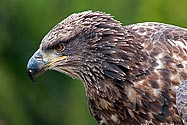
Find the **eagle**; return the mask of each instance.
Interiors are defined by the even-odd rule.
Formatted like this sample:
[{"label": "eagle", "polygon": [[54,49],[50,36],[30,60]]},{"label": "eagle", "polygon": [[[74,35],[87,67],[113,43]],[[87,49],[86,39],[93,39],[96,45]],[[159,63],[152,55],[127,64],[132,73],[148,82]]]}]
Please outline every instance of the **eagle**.
[{"label": "eagle", "polygon": [[38,50],[31,57],[28,62],[27,67],[29,77],[33,80],[37,76],[43,73],[49,69],[64,73],[74,78],[80,79],[82,81],[85,88],[87,101],[92,116],[97,120],[99,125],[169,125],[167,124],[180,125],[187,124],[186,120],[187,112],[187,81],[185,81],[187,78],[187,29],[172,25],[155,22],[146,22],[128,25],[124,26],[112,16],[103,12],[84,11],[79,13],[74,13],[53,27],[42,40]]}]

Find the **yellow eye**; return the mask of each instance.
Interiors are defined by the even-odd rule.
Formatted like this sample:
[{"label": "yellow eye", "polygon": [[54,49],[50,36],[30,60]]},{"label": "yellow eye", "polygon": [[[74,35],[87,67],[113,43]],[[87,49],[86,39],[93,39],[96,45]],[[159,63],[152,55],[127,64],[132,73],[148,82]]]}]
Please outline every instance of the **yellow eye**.
[{"label": "yellow eye", "polygon": [[61,43],[56,45],[55,44],[54,48],[58,53],[64,50],[65,48],[65,46]]}]

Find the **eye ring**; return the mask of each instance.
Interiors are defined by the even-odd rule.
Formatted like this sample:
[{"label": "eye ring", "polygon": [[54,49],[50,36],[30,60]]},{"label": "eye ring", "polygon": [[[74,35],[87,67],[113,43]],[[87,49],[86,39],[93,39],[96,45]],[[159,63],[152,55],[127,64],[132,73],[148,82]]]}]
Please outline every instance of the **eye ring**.
[{"label": "eye ring", "polygon": [[55,44],[54,48],[58,53],[64,50],[65,48],[64,44],[61,43],[56,45]]}]

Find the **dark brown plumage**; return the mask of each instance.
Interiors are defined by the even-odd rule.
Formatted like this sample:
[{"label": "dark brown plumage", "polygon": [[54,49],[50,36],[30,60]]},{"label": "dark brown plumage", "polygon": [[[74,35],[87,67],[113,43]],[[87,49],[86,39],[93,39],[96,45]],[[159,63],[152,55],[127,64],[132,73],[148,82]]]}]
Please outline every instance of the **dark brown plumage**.
[{"label": "dark brown plumage", "polygon": [[176,99],[176,105],[178,109],[179,114],[182,118],[184,124],[187,124],[187,80],[186,80],[182,83],[181,83],[178,89]]},{"label": "dark brown plumage", "polygon": [[[56,70],[60,72],[63,72],[73,77],[81,79],[85,87],[89,108],[94,118],[102,125],[122,125],[153,124],[158,125],[163,123],[168,124],[183,124],[182,119],[178,112],[176,105],[176,95],[177,89],[180,83],[184,82],[187,76],[187,64],[186,60],[187,46],[187,29],[175,26],[160,23],[150,22],[124,26],[109,15],[101,12],[95,12],[87,11],[81,13],[73,14],[58,24],[44,37],[38,50],[30,59],[27,67],[30,77],[32,78],[48,69]],[[179,104],[178,107],[179,111],[184,105]]]}]

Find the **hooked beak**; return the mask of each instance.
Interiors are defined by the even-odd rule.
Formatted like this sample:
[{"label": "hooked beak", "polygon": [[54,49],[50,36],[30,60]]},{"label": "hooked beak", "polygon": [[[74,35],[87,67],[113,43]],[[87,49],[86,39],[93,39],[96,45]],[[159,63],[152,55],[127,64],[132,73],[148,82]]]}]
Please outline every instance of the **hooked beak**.
[{"label": "hooked beak", "polygon": [[43,61],[43,58],[40,50],[37,50],[29,60],[27,65],[28,75],[31,80],[34,81],[34,77],[35,77],[43,73],[45,70],[44,68],[46,64],[47,63]]},{"label": "hooked beak", "polygon": [[31,80],[32,80],[33,82],[35,77],[40,75],[44,72],[52,65],[56,62],[61,61],[65,59],[66,59],[67,56],[63,56],[53,59],[52,59],[48,61],[44,61],[43,57],[40,50],[38,49],[29,60],[27,65],[28,75]]}]

